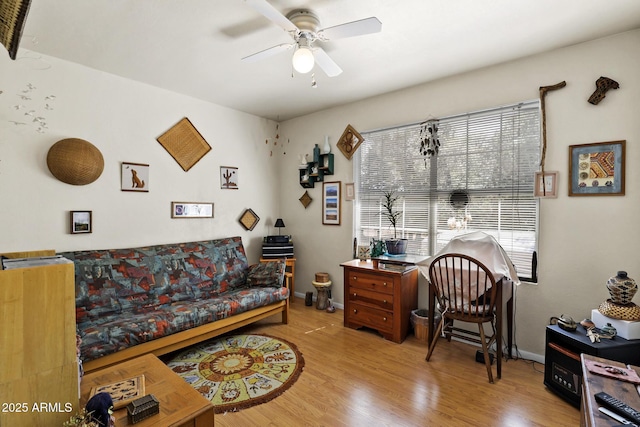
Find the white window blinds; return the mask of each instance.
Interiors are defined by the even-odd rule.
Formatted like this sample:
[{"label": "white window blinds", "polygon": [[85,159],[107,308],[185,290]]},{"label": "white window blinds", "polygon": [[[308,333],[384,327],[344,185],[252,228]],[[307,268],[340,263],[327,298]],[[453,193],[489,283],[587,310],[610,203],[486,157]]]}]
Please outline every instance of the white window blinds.
[{"label": "white window blinds", "polygon": [[[373,239],[393,238],[393,231],[381,212],[381,199],[385,191],[395,190],[400,197],[398,207],[402,212],[397,225],[397,237],[409,239],[407,252],[424,255],[436,253],[456,234],[473,231],[484,231],[494,236],[511,257],[521,278],[532,278],[532,256],[537,247],[537,200],[533,196],[534,173],[538,168],[540,148],[540,123],[539,102],[535,101],[495,109],[439,119],[439,137],[441,145],[438,155],[427,160],[419,153],[420,124],[416,124],[362,133],[365,141],[356,153],[354,160],[354,175],[356,182],[356,234],[359,244],[367,244]],[[450,203],[451,192],[461,190],[470,197],[466,205]],[[448,224],[451,218],[461,221],[466,216],[471,219],[464,229],[451,229]]]}]

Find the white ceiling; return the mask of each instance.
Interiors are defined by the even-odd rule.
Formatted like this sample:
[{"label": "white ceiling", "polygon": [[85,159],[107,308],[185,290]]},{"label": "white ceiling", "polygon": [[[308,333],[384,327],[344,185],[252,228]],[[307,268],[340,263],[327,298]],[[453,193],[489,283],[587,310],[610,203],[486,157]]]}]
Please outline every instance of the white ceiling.
[{"label": "white ceiling", "polygon": [[382,21],[382,33],[326,42],[322,46],[345,72],[330,79],[320,70],[314,69],[317,88],[311,88],[311,74],[301,75],[291,71],[291,50],[253,64],[239,61],[242,57],[291,40],[287,33],[240,0],[33,0],[20,47],[256,115],[281,121],[345,103],[412,86],[443,77],[633,29],[640,28],[640,0],[269,0],[283,15],[297,8],[309,8],[317,14],[322,28],[373,16]]}]

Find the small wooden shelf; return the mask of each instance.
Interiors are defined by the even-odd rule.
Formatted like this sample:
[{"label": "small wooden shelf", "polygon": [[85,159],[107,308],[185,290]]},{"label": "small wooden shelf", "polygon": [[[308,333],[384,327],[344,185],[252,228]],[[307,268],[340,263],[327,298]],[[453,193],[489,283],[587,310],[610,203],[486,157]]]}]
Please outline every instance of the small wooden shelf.
[{"label": "small wooden shelf", "polygon": [[314,153],[314,161],[308,162],[306,167],[299,168],[299,183],[304,188],[314,188],[316,182],[323,182],[326,175],[334,175],[334,155],[331,153],[326,153],[324,154],[318,154],[316,160],[316,156]]}]

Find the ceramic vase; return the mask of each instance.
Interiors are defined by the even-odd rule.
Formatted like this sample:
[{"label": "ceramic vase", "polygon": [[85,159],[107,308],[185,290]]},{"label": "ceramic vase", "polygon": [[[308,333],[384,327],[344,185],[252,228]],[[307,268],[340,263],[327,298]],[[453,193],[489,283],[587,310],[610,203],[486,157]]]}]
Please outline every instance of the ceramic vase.
[{"label": "ceramic vase", "polygon": [[618,271],[616,276],[611,277],[608,281],[606,285],[609,291],[613,303],[624,305],[630,304],[638,289],[635,280],[627,276],[627,272],[623,271]]},{"label": "ceramic vase", "polygon": [[330,153],[331,149],[331,147],[329,143],[329,137],[327,136],[325,136],[325,143],[323,149],[323,150],[325,154]]}]

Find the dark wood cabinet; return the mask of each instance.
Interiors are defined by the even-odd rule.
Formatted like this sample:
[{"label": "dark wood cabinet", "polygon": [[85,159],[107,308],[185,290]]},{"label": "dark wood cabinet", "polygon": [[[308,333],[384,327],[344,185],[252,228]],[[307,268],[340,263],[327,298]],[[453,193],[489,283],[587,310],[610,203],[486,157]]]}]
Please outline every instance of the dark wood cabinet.
[{"label": "dark wood cabinet", "polygon": [[409,332],[411,311],[417,307],[418,287],[418,269],[414,266],[404,266],[401,271],[386,270],[373,267],[373,262],[353,260],[340,265],[344,268],[344,293],[345,297],[344,326],[356,329],[366,327],[377,330],[383,337],[397,343],[401,343]]},{"label": "dark wood cabinet", "polygon": [[576,407],[580,407],[580,402],[582,390],[582,372],[580,354],[585,354],[633,365],[640,365],[640,340],[628,340],[618,337],[611,339],[603,339],[599,342],[592,343],[587,335],[585,328],[578,324],[577,330],[573,332],[563,330],[558,325],[547,325],[546,332],[545,367],[544,384],[550,389]]}]

